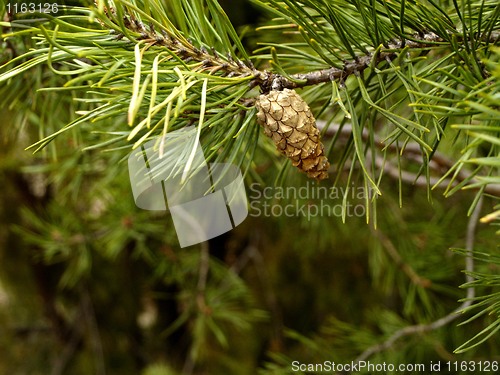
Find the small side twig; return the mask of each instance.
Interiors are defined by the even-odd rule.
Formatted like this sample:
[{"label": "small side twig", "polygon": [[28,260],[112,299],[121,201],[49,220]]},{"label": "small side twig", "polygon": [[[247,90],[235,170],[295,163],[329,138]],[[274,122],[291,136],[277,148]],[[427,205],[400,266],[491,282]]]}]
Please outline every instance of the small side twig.
[{"label": "small side twig", "polygon": [[[199,312],[203,314],[207,314],[210,310],[206,303],[205,294],[208,274],[210,265],[209,261],[210,261],[209,247],[207,242],[201,242],[199,271],[198,278],[196,297],[196,304]],[[189,355],[186,358],[182,371],[182,375],[188,375],[193,374],[195,366],[195,360],[193,355],[193,351],[191,350]]]},{"label": "small side twig", "polygon": [[[461,312],[472,304],[472,299],[475,295],[475,290],[473,286],[467,289],[465,301],[456,309],[447,315],[429,324],[421,324],[406,327],[397,331],[393,334],[385,341],[370,347],[360,354],[353,362],[358,363],[364,361],[375,354],[391,348],[397,341],[403,337],[415,334],[433,331],[442,327],[448,324],[459,317]],[[475,240],[475,233],[478,221],[479,221],[483,198],[481,196],[469,220],[466,235],[466,249],[468,253],[465,262],[465,268],[468,273],[473,271],[474,267],[474,261],[472,253]],[[466,282],[472,281],[472,277],[466,274]]]},{"label": "small side twig", "polygon": [[85,315],[84,306],[82,299],[80,305],[71,325],[71,329],[69,333],[69,336],[61,353],[54,359],[50,374],[53,375],[60,375],[64,374],[69,363],[74,356],[77,351],[79,346],[82,342],[83,338],[83,334],[79,324]]},{"label": "small side twig", "polygon": [[[10,51],[11,54],[10,59],[15,59],[18,55],[16,48],[9,38],[4,40],[6,46],[5,51]],[[6,12],[3,19],[3,22],[10,23],[14,20],[14,17],[12,13]],[[5,26],[0,27],[1,34],[6,34],[9,29],[9,27]],[[0,61],[0,65],[6,62],[4,61]]]},{"label": "small side twig", "polygon": [[[195,300],[198,311],[204,314],[208,313],[210,310],[206,303],[205,296],[207,281],[210,265],[210,255],[208,243],[205,241],[200,242],[200,258],[198,278]],[[177,214],[185,221],[189,224],[193,232],[197,234],[198,238],[205,238],[205,232],[198,222],[185,210],[178,206]],[[182,371],[182,375],[189,375],[193,373],[195,367],[194,352],[191,350],[189,355],[186,358]]]},{"label": "small side twig", "polygon": [[91,296],[88,289],[85,287],[82,292],[82,302],[86,320],[88,328],[88,332],[90,335],[91,344],[94,355],[95,367],[95,375],[105,375],[106,371],[103,347],[102,346],[101,336],[99,332],[99,328],[96,320],[96,316]]},{"label": "small side twig", "polygon": [[270,287],[270,277],[264,263],[264,259],[259,250],[258,244],[259,242],[259,237],[257,233],[254,233],[251,238],[251,242],[248,246],[249,253],[254,263],[257,274],[264,288],[266,302],[271,312],[272,326],[272,344],[277,351],[282,343],[283,322],[281,313],[277,299],[272,287]]},{"label": "small side twig", "polygon": [[432,282],[428,279],[419,275],[409,264],[405,262],[399,253],[397,249],[390,239],[384,234],[379,230],[374,230],[371,226],[370,228],[372,234],[379,239],[385,250],[388,254],[393,260],[400,269],[406,274],[413,284],[421,287],[426,288],[430,286]]}]

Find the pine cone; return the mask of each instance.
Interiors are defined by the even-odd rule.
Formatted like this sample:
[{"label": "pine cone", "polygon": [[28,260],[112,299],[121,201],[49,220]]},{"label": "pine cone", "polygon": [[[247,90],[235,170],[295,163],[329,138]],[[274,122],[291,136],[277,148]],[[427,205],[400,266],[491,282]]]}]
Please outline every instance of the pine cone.
[{"label": "pine cone", "polygon": [[282,91],[271,91],[258,97],[255,104],[258,110],[257,117],[258,122],[264,127],[265,134],[272,139],[279,151],[291,160],[293,165],[306,173],[310,177],[320,180],[328,178],[328,169],[330,165],[324,154],[324,147],[320,140],[320,134],[313,115],[307,104],[294,90],[286,89]]}]

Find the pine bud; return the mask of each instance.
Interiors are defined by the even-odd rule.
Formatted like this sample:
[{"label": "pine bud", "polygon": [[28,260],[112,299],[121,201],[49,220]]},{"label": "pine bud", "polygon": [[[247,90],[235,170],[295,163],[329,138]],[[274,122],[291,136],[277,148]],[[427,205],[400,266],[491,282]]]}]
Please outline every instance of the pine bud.
[{"label": "pine bud", "polygon": [[324,147],[320,140],[320,134],[314,117],[306,102],[293,90],[285,89],[281,91],[271,91],[258,97],[255,104],[258,110],[257,117],[258,122],[264,127],[264,133],[273,140],[278,150],[292,161],[292,164],[304,172],[311,178],[320,180],[328,178],[328,169],[330,165],[324,154]]}]

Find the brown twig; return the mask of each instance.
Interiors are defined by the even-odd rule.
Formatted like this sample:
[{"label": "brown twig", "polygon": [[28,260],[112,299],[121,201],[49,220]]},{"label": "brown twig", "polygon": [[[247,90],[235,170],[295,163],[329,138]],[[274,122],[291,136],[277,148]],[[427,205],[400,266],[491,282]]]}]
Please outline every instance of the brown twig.
[{"label": "brown twig", "polygon": [[328,69],[301,74],[292,75],[293,81],[282,76],[281,84],[283,88],[294,88],[312,85],[338,80],[342,80],[355,73],[360,73],[371,65],[377,66],[381,61],[391,60],[397,56],[396,50],[398,51],[404,48],[424,48],[438,45],[444,40],[434,33],[427,33],[422,36],[416,35],[414,40],[406,40],[405,42],[398,40],[388,44],[384,51],[379,52],[375,55],[371,54],[363,56],[351,61],[346,61],[342,69],[333,67]]},{"label": "brown twig", "polygon": [[[395,40],[390,43],[385,44],[384,49],[374,54],[370,54],[358,57],[354,60],[344,62],[344,66],[341,68],[332,67],[327,69],[292,75],[288,78],[280,75],[270,75],[267,79],[273,82],[262,85],[265,89],[282,90],[285,88],[291,89],[314,85],[332,81],[343,81],[350,75],[360,73],[370,66],[376,66],[383,61],[390,61],[397,57],[397,53],[405,48],[412,49],[419,49],[446,45],[449,43],[433,32],[428,32],[422,34],[414,35],[412,39],[400,40]],[[496,42],[500,37],[500,32],[494,32],[489,37],[488,42]]]},{"label": "brown twig", "polygon": [[[385,341],[370,347],[360,354],[353,362],[358,363],[364,361],[375,354],[391,348],[397,341],[403,337],[415,334],[428,332],[436,330],[448,324],[459,317],[461,312],[472,304],[472,299],[475,295],[475,291],[474,287],[468,287],[465,301],[457,308],[452,312],[445,316],[429,324],[421,324],[406,327],[395,332]],[[466,277],[466,282],[472,282],[472,277],[468,274],[474,270],[474,260],[472,255],[475,239],[475,234],[481,211],[483,198],[481,196],[469,220],[466,235],[466,248],[468,253],[465,260],[465,268],[467,272]]]},{"label": "brown twig", "polygon": [[[460,182],[469,181],[469,184],[474,184],[478,182],[473,176],[471,172],[464,168],[459,171],[453,179],[446,179],[440,180],[440,177],[430,177],[428,181],[426,176],[420,175],[406,171],[402,171],[391,163],[379,156],[375,156],[375,165],[380,168],[383,168],[387,175],[395,179],[400,179],[404,182],[415,186],[426,187],[430,184],[435,187],[457,186]],[[396,153],[401,151],[406,160],[422,163],[422,151],[418,144],[410,142],[406,144],[403,150],[395,143],[387,145],[378,137],[374,135],[374,144],[380,149],[385,149]],[[345,124],[341,126],[337,124],[329,124],[325,121],[318,120],[317,125],[323,136],[332,137],[336,135],[345,138],[349,138],[352,133],[352,128],[350,124]],[[429,162],[429,167],[441,176],[454,167],[454,162],[440,152],[436,151]],[[484,192],[496,196],[500,196],[500,185],[496,184],[490,184],[485,187]],[[368,142],[370,139],[370,133],[364,128],[361,136],[364,141]]]}]

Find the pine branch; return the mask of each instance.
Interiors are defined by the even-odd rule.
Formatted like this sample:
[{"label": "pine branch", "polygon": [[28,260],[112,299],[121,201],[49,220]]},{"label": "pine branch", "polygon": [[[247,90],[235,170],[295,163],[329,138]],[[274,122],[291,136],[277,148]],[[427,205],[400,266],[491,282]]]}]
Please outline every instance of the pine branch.
[{"label": "pine branch", "polygon": [[[393,61],[403,50],[408,51],[412,49],[423,49],[435,47],[447,47],[450,43],[436,34],[429,31],[416,34],[408,39],[395,39],[382,45],[373,53],[357,56],[355,60],[345,61],[342,68],[333,67],[321,70],[287,76],[280,74],[256,69],[251,61],[244,62],[240,60],[235,60],[229,55],[223,59],[214,48],[211,55],[205,46],[195,47],[190,40],[180,42],[176,37],[164,32],[157,32],[152,24],[147,27],[130,15],[126,15],[124,19],[125,26],[132,32],[141,32],[137,40],[142,41],[152,46],[159,46],[167,48],[186,63],[193,61],[202,62],[202,67],[199,71],[206,71],[212,74],[221,71],[223,76],[232,77],[237,76],[242,77],[253,76],[252,86],[259,85],[264,93],[273,90],[294,89],[334,81],[342,82],[354,74],[359,74],[371,66],[375,66],[384,61]],[[495,43],[500,39],[500,32],[493,32],[488,37],[488,42]],[[457,40],[458,43],[469,43],[471,41]],[[113,10],[105,15],[117,13]],[[125,36],[121,34],[116,38],[120,39]]]},{"label": "pine branch", "polygon": [[[434,154],[442,132],[434,117],[456,114],[461,100],[468,98],[455,88],[460,82],[441,74],[438,82],[434,82],[436,89],[431,100],[414,100],[416,96],[431,95],[419,88],[420,80],[426,84],[424,77],[432,79],[438,65],[413,75],[410,70],[399,76],[393,73],[388,83],[380,81],[373,84],[373,76],[379,73],[376,66],[386,61],[391,69],[402,69],[406,66],[414,67],[412,58],[404,59],[411,52],[447,48],[453,51],[468,48],[469,44],[479,47],[482,39],[485,44],[496,41],[500,34],[495,30],[479,30],[475,33],[459,33],[450,26],[439,34],[419,26],[417,33],[398,38],[387,34],[380,44],[363,42],[354,49],[354,59],[348,61],[340,59],[345,53],[339,53],[338,64],[329,68],[291,75],[275,64],[273,72],[256,68],[248,58],[245,62],[235,57],[230,44],[223,43],[222,53],[211,47],[195,29],[177,29],[166,15],[162,15],[164,24],[157,22],[152,14],[140,9],[136,3],[125,1],[116,2],[118,8],[93,9],[103,30],[94,31],[91,47],[57,28],[72,27],[63,20],[53,20],[57,30],[42,29],[33,31],[35,35],[43,34],[45,46],[50,45],[49,50],[39,49],[37,63],[47,60],[54,71],[53,62],[63,63],[79,74],[65,86],[79,90],[86,89],[86,78],[100,82],[88,88],[103,95],[93,103],[102,103],[97,109],[88,111],[68,128],[96,119],[104,119],[119,113],[129,100],[129,125],[135,125],[135,118],[143,118],[126,137],[128,141],[139,135],[134,147],[159,133],[163,124],[163,132],[196,122],[200,100],[198,90],[187,91],[206,78],[210,82],[209,109],[203,127],[210,127],[211,149],[216,150],[222,145],[232,146],[231,135],[240,133],[239,127],[248,125],[249,120],[233,121],[238,115],[240,119],[252,113],[248,110],[255,102],[251,88],[259,85],[262,92],[318,85],[327,82],[340,82],[340,87],[349,76],[357,75],[360,91],[343,93],[354,103],[361,101],[362,106],[356,104],[348,110],[352,112],[372,110],[385,117],[396,126],[390,137],[389,145],[401,137],[410,136],[429,156]],[[378,103],[379,96],[386,91],[392,93],[404,85],[410,103],[432,115],[434,119],[427,119],[412,108],[414,119],[410,119],[403,106],[388,108]],[[446,114],[438,113],[442,107],[434,104],[442,98],[448,100],[447,92],[462,94],[452,101]],[[313,17],[308,30],[298,29],[304,39],[314,35],[313,25],[322,30],[323,25]],[[0,76],[0,80],[7,80],[18,72],[27,72],[29,63]],[[437,182],[450,181],[450,188],[467,179],[459,168],[456,177]],[[360,143],[368,138],[355,138],[358,157],[364,169],[366,160],[359,151],[365,146]],[[231,123],[231,134],[227,135],[227,126],[215,136],[214,124]],[[64,129],[35,144],[37,150],[43,147]],[[116,58],[105,51],[110,45],[124,54]],[[228,146],[217,158],[222,159],[233,156]],[[368,121],[364,117],[357,125],[363,134]],[[366,80],[360,74],[370,66],[373,71]],[[200,19],[200,28],[206,28],[210,18]],[[428,136],[434,124],[437,142]],[[89,59],[81,60],[80,53],[88,54]],[[436,91],[447,85],[451,86],[442,92]],[[344,48],[349,49],[347,43],[351,36],[344,41]],[[130,44],[135,45],[134,54],[130,49]],[[184,77],[192,80],[187,86]],[[464,117],[471,111],[462,110]],[[327,37],[323,30],[318,36]],[[116,77],[108,72],[117,71]],[[345,31],[335,29],[340,35]],[[177,98],[177,108],[172,105]],[[320,43],[332,43],[326,39]],[[371,178],[365,170],[365,178]]]},{"label": "pine branch", "polygon": [[[213,47],[210,54],[204,45],[198,48],[194,46],[191,40],[182,41],[164,31],[158,33],[152,24],[146,27],[139,21],[128,15],[126,15],[124,19],[126,27],[132,32],[140,32],[140,36],[137,37],[137,41],[142,41],[151,46],[165,47],[176,56],[186,63],[194,61],[203,63],[200,72],[206,72],[213,74],[220,71],[222,76],[231,77],[238,76],[243,78],[251,75],[258,81],[267,79],[268,74],[255,69],[251,61],[244,62],[240,60],[235,60],[230,54],[223,58]],[[125,34],[118,34],[117,39],[123,38]]]}]

